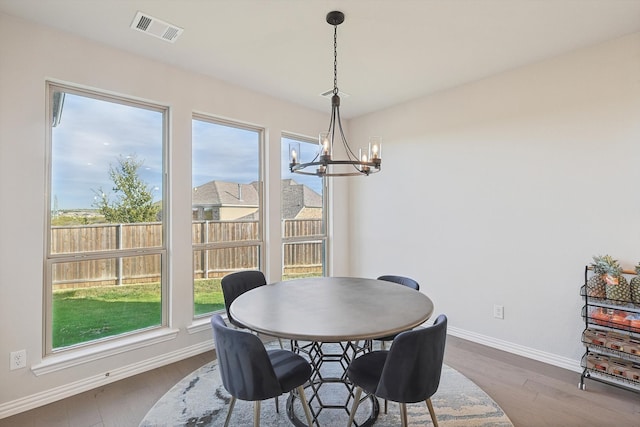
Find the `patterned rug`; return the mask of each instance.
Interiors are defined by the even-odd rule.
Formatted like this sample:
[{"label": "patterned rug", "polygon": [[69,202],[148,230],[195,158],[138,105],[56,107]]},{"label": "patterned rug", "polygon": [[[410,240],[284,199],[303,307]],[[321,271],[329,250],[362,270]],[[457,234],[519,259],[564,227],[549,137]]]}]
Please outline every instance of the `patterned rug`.
[{"label": "patterned rug", "polygon": [[[227,414],[230,397],[222,385],[217,363],[213,361],[198,369],[180,381],[159,400],[140,423],[140,427],[168,427],[223,426]],[[439,425],[445,427],[512,427],[512,423],[502,410],[490,397],[471,381],[457,371],[445,365],[443,368],[440,386],[432,401]],[[261,402],[261,425],[271,427],[289,427],[293,425],[286,415],[287,395],[279,397],[279,414],[275,409],[274,399]],[[232,413],[231,426],[253,426],[253,403],[238,400]],[[399,405],[389,401],[387,415],[383,410],[384,401],[380,399],[380,412],[374,426],[395,427],[400,425]],[[432,424],[426,405],[423,403],[407,404],[409,425],[418,426],[427,426]],[[318,419],[321,426],[345,426],[348,420],[347,411],[325,409],[320,412]],[[337,397],[342,402],[347,395],[346,387],[341,385],[327,384],[339,389],[322,386],[321,391],[322,400],[333,400]],[[371,403],[369,398],[358,407],[356,422],[360,425],[367,417],[371,410]],[[304,413],[297,398],[293,408],[300,420],[305,420]]]}]

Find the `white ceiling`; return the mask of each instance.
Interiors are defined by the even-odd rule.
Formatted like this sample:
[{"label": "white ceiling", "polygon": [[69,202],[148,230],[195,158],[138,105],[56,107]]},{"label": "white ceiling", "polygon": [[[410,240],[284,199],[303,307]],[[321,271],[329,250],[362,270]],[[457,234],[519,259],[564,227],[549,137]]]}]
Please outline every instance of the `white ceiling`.
[{"label": "white ceiling", "polygon": [[[345,23],[338,27],[338,87],[350,97],[343,97],[341,111],[344,118],[360,115],[586,46],[627,34],[640,31],[640,0],[289,0],[0,0],[0,12],[45,24],[121,49],[208,75],[322,111],[329,111],[330,101],[318,95],[333,88],[333,27],[325,22],[326,12],[340,10],[346,14]],[[137,10],[185,29],[174,45],[129,28]]]}]

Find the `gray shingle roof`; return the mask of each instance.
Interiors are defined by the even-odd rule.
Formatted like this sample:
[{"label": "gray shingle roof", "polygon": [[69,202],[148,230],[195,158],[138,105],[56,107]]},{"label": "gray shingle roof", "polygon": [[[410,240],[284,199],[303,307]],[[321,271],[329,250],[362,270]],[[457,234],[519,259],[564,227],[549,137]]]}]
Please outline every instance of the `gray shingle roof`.
[{"label": "gray shingle roof", "polygon": [[305,208],[322,208],[322,196],[314,191],[310,188],[291,179],[284,179],[281,184],[282,208],[283,218],[288,219],[296,218],[301,211]]},{"label": "gray shingle roof", "polygon": [[192,189],[192,204],[198,206],[259,206],[259,202],[258,193],[254,184],[243,184],[221,181],[211,181],[202,185]]},{"label": "gray shingle roof", "polygon": [[[192,189],[192,205],[209,207],[220,206],[259,206],[257,183],[243,184],[221,181],[211,181]],[[321,211],[322,205],[322,196],[310,188],[291,179],[284,179],[281,183],[282,206],[283,218],[288,219],[296,218],[304,209],[313,211]]]}]

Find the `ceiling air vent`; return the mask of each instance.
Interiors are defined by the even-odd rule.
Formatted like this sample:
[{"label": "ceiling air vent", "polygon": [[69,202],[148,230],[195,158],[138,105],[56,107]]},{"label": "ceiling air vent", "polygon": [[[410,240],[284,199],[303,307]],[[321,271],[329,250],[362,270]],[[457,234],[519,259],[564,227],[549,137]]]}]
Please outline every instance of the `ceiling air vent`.
[{"label": "ceiling air vent", "polygon": [[184,30],[181,28],[158,19],[138,11],[131,25],[131,28],[172,43],[181,35]]}]

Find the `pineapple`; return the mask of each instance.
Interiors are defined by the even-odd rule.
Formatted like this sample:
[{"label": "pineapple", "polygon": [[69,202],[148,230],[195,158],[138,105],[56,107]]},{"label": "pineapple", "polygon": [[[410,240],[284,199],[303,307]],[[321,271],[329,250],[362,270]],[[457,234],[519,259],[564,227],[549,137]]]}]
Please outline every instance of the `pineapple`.
[{"label": "pineapple", "polygon": [[611,257],[607,255],[603,256],[594,256],[593,258],[594,262],[590,265],[593,269],[594,275],[588,279],[586,286],[587,286],[587,295],[591,297],[600,298],[605,298],[606,294],[606,283],[605,279],[607,271],[605,259],[611,259]]},{"label": "pineapple", "polygon": [[601,258],[600,262],[601,264],[601,270],[605,272],[604,279],[606,284],[605,289],[605,295],[607,299],[625,302],[631,301],[630,286],[626,279],[622,274],[622,269],[617,260],[613,259],[608,255]]},{"label": "pineapple", "polygon": [[631,301],[636,304],[640,304],[640,262],[635,268],[636,274],[637,275],[630,280],[630,285]]}]

